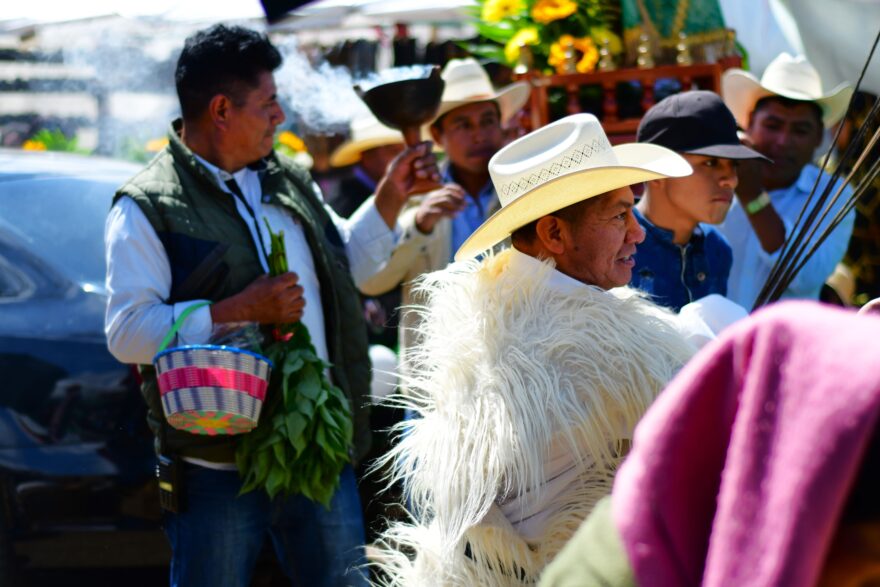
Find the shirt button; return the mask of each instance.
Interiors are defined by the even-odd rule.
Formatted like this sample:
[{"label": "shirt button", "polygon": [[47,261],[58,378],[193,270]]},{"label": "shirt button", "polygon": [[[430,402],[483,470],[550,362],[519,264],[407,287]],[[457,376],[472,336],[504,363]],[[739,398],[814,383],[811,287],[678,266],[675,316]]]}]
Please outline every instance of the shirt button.
[{"label": "shirt button", "polygon": [[696,277],[697,277],[697,280],[701,282],[705,281],[706,277],[706,274],[703,272],[699,272]]}]

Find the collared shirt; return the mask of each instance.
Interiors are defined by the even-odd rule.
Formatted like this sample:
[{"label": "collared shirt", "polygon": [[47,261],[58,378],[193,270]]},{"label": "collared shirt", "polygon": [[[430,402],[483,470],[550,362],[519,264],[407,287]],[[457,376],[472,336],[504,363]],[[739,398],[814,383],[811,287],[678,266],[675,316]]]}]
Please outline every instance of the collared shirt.
[{"label": "collared shirt", "polygon": [[674,232],[652,224],[637,208],[634,213],[640,225],[645,229],[646,235],[644,242],[637,245],[635,260],[630,286],[650,294],[652,301],[678,312],[684,305],[711,294],[726,295],[728,278],[732,262],[731,248],[722,234],[710,225],[700,224],[696,227],[688,243],[681,246],[673,242]]},{"label": "collared shirt", "polygon": [[[728,283],[728,297],[746,308],[751,309],[783,247],[771,254],[764,250],[737,198],[733,204],[725,220],[719,227],[733,249],[733,263]],[[851,211],[810,258],[783,294],[782,298],[801,298],[818,299],[822,285],[831,274],[846,252],[853,226],[855,213]],[[795,223],[815,183],[820,171],[815,165],[807,164],[795,182],[787,188],[769,191],[771,202],[785,225],[786,239],[791,237]],[[821,224],[814,237],[822,233],[850,197],[852,189],[846,186],[836,204]],[[818,198],[831,178],[826,172],[813,197]],[[830,199],[841,185],[841,180],[831,192]]]},{"label": "collared shirt", "polygon": [[[171,288],[171,268],[165,249],[145,215],[133,200],[123,196],[112,208],[105,224],[105,239],[107,259],[107,288],[109,295],[105,331],[111,352],[122,362],[149,365],[170,326],[187,307],[202,300],[166,304]],[[257,218],[257,227],[243,204],[235,197],[236,209],[250,229],[257,249],[262,249],[255,230],[260,230],[267,247],[270,241],[263,219],[267,218],[274,232],[284,230],[289,268],[299,275],[306,303],[302,321],[308,328],[319,357],[328,360],[319,282],[302,227],[285,208],[263,203],[259,172],[246,168],[232,174]],[[347,220],[343,220],[325,205],[345,244],[355,283],[367,279],[388,259],[400,229],[390,231],[370,198]],[[210,341],[213,328],[209,307],[204,307],[193,312],[178,332],[176,344],[202,344]],[[225,183],[230,174],[199,158],[200,162],[216,177],[218,187],[231,194]],[[264,269],[269,270],[265,258],[261,258]]]},{"label": "collared shirt", "polygon": [[[477,195],[469,194],[465,199],[465,207],[452,220],[452,232],[450,257],[451,261],[454,254],[471,235],[491,214],[491,209],[496,198],[494,187],[490,179]],[[452,166],[447,164],[442,172],[441,179],[443,183],[457,183],[452,170]]]}]

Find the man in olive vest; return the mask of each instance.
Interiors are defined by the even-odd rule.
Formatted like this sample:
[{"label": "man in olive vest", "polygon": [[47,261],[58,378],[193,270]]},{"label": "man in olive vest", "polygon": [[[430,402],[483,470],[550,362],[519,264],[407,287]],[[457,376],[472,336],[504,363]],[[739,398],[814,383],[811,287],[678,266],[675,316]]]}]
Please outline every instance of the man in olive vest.
[{"label": "man in olive vest", "polygon": [[[300,321],[307,326],[319,357],[331,364],[330,376],[349,398],[355,422],[353,462],[365,454],[369,444],[367,404],[370,376],[365,327],[355,284],[368,278],[389,256],[399,231],[395,221],[411,186],[417,179],[440,176],[426,143],[406,150],[393,162],[375,192],[348,220],[342,220],[323,204],[320,193],[305,170],[273,152],[274,129],[284,121],[272,72],[280,66],[283,57],[265,36],[243,28],[218,25],[187,38],[174,75],[183,118],[173,123],[167,148],[117,192],[106,226],[107,282],[109,297],[105,328],[110,350],[121,361],[140,365],[150,421],[160,451],[180,464],[182,508],[165,512],[165,529],[172,548],[171,585],[246,586],[267,532],[285,572],[297,586],[363,585],[363,525],[352,468],[346,466],[329,510],[299,495],[271,500],[263,490],[239,495],[241,481],[234,462],[235,436],[200,436],[170,428],[163,417],[152,359],[168,329],[190,305],[212,302],[192,312],[179,330],[175,345],[207,343],[215,330],[236,323],[276,324]],[[264,217],[275,231],[284,230],[290,273],[269,278],[266,255],[269,239]]]}]

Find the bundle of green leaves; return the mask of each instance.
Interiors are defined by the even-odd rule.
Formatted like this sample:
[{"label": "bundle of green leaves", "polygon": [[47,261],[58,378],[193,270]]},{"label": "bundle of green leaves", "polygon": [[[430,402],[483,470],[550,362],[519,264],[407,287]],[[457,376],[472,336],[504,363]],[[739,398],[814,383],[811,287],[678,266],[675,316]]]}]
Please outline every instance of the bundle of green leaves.
[{"label": "bundle of green leaves", "polygon": [[[301,494],[328,507],[338,486],[341,470],[350,461],[349,450],[352,443],[353,429],[351,410],[345,394],[326,377],[329,365],[318,357],[305,324],[280,324],[276,329],[276,339],[263,350],[274,366],[261,420],[254,430],[240,438],[236,454],[238,469],[243,478],[242,494],[262,487],[271,496]],[[273,233],[270,227],[271,251],[269,255],[270,275],[275,276],[288,272],[283,232]]]}]

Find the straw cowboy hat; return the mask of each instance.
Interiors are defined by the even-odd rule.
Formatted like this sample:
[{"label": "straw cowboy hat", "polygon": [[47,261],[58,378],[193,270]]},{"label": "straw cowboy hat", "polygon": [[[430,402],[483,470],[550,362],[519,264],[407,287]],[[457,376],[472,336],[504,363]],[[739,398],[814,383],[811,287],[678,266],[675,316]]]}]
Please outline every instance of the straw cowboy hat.
[{"label": "straw cowboy hat", "polygon": [[334,167],[342,167],[356,164],[360,159],[361,153],[373,148],[389,145],[403,144],[404,140],[401,133],[382,124],[373,115],[368,113],[356,118],[351,124],[351,137],[335,149],[330,158],[330,164]]},{"label": "straw cowboy hat", "polygon": [[499,106],[501,122],[505,123],[526,104],[530,94],[530,86],[525,82],[516,82],[496,91],[493,86],[485,69],[473,58],[451,59],[440,73],[445,85],[438,111],[434,119],[435,121],[453,109],[472,103],[487,101],[496,101]]},{"label": "straw cowboy hat", "polygon": [[721,92],[725,102],[734,115],[740,127],[744,129],[748,128],[750,116],[758,100],[767,96],[779,96],[796,100],[815,102],[821,109],[823,123],[826,129],[842,118],[845,113],[854,89],[847,84],[842,84],[829,92],[823,93],[822,82],[816,69],[802,56],[793,57],[787,53],[782,53],[767,66],[760,81],[752,74],[740,69],[730,69],[723,74],[721,82]]},{"label": "straw cowboy hat", "polygon": [[455,255],[455,260],[460,261],[479,254],[505,239],[515,230],[546,215],[586,199],[626,186],[650,180],[691,175],[692,169],[685,159],[673,151],[656,145],[639,143],[611,146],[597,118],[590,114],[576,114],[554,122],[512,142],[493,156],[489,163],[489,172],[499,198],[502,208],[483,223],[462,245]]}]

